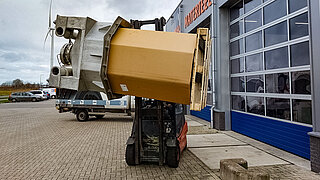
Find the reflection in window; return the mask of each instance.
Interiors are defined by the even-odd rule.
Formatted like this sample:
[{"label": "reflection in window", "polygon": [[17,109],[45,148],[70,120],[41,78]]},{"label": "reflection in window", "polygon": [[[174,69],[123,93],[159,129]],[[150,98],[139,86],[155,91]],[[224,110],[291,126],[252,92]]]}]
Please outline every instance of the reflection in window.
[{"label": "reflection in window", "polygon": [[233,56],[243,53],[244,48],[243,47],[243,39],[242,39],[235,41],[230,44],[230,50],[231,56]]},{"label": "reflection in window", "polygon": [[237,59],[231,60],[231,73],[233,74],[237,73],[241,73],[244,72],[244,62],[243,58],[239,58]]},{"label": "reflection in window", "polygon": [[241,1],[238,3],[230,9],[230,21],[232,21],[238,18],[239,17],[244,14],[243,2]]},{"label": "reflection in window", "polygon": [[230,26],[230,39],[234,38],[242,34],[243,34],[243,20],[241,20],[237,22]]},{"label": "reflection in window", "polygon": [[288,40],[287,29],[287,21],[284,21],[284,22],[277,24],[264,30],[265,36],[265,47],[269,46],[283,42],[284,42]]},{"label": "reflection in window", "polygon": [[247,79],[247,84],[246,86],[247,92],[264,93],[264,82],[263,75],[256,75],[252,76],[247,76],[246,81]]},{"label": "reflection in window", "polygon": [[261,115],[265,115],[264,100],[264,98],[262,97],[248,97],[247,95],[247,112]]},{"label": "reflection in window", "polygon": [[262,23],[261,10],[259,10],[245,18],[245,31],[248,32],[256,28],[260,27]]},{"label": "reflection in window", "polygon": [[290,50],[291,56],[291,67],[297,66],[308,65],[310,64],[309,49],[309,41],[301,43],[298,44],[295,44],[290,47],[292,49]]},{"label": "reflection in window", "polygon": [[245,0],[244,2],[245,6],[244,4],[245,8],[245,13],[246,13],[253,9],[261,4],[261,0]]},{"label": "reflection in window", "polygon": [[291,40],[294,39],[309,35],[308,28],[308,14],[306,13],[303,14],[298,16],[291,19],[290,20],[290,38]]},{"label": "reflection in window", "polygon": [[245,100],[244,96],[242,96],[232,95],[232,109],[234,110],[245,111]]},{"label": "reflection in window", "polygon": [[264,24],[268,24],[268,23],[280,18],[286,15],[287,10],[286,5],[286,0],[275,0],[275,1],[265,7],[264,8]]},{"label": "reflection in window", "polygon": [[267,116],[283,119],[288,120],[290,120],[290,101],[289,99],[273,98],[267,98]]},{"label": "reflection in window", "polygon": [[289,0],[289,12],[292,13],[298,10],[307,6],[307,0]]},{"label": "reflection in window", "polygon": [[288,57],[288,47],[283,47],[278,49],[272,50],[265,52],[265,64],[266,70],[273,69],[281,68],[285,68],[289,66]]},{"label": "reflection in window", "polygon": [[262,53],[258,53],[258,54],[251,55],[246,57],[246,72],[250,72],[259,71],[263,70],[263,64]]},{"label": "reflection in window", "polygon": [[244,77],[232,77],[231,80],[231,90],[234,92],[244,92],[245,86],[244,81]]},{"label": "reflection in window", "polygon": [[295,94],[311,94],[310,71],[302,71],[298,72],[292,72],[292,93]]},{"label": "reflection in window", "polygon": [[278,73],[276,74],[266,74],[266,92],[269,93],[281,93],[288,94],[290,93],[289,80],[289,73]]},{"label": "reflection in window", "polygon": [[258,49],[262,48],[262,35],[261,31],[258,32],[253,34],[246,37],[245,40],[246,52],[252,51]]},{"label": "reflection in window", "polygon": [[298,122],[304,123],[307,124],[312,124],[312,108],[311,101],[309,100],[293,100],[292,103],[293,117],[293,121]]}]

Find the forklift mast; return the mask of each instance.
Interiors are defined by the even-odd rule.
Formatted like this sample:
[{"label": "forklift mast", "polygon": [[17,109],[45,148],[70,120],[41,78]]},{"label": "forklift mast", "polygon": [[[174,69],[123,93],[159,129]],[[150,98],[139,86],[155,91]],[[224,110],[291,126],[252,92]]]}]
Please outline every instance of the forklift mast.
[{"label": "forklift mast", "polygon": [[[139,97],[135,97],[135,116],[133,124],[132,133],[127,142],[126,155],[126,161],[128,165],[134,165],[139,164],[142,162],[158,162],[160,166],[165,163],[173,167],[177,167],[177,162],[168,162],[167,158],[167,145],[175,147],[178,145],[176,141],[177,132],[176,121],[177,118],[176,113],[176,105],[183,109],[180,111],[179,118],[183,121],[179,124],[180,128],[177,128],[180,130],[184,124],[184,115],[183,106],[168,102]],[[151,20],[142,21],[138,20],[129,20],[135,29],[141,29],[142,25],[155,24],[155,31],[163,31],[166,22],[164,17]],[[169,153],[174,154],[180,153],[175,150]]]}]

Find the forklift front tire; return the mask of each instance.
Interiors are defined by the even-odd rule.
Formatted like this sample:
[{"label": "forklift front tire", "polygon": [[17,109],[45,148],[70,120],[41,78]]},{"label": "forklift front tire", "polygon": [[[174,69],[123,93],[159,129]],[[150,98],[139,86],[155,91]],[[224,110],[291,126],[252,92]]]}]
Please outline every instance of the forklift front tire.
[{"label": "forklift front tire", "polygon": [[76,114],[76,117],[79,122],[83,122],[88,120],[89,118],[88,111],[84,109],[80,109],[82,110],[78,110]]},{"label": "forklift front tire", "polygon": [[129,166],[133,166],[136,165],[135,162],[135,148],[134,144],[128,144],[126,147],[126,151],[125,158],[126,162]]},{"label": "forklift front tire", "polygon": [[180,151],[179,147],[167,147],[167,163],[169,167],[173,168],[177,168],[179,164],[180,156]]}]

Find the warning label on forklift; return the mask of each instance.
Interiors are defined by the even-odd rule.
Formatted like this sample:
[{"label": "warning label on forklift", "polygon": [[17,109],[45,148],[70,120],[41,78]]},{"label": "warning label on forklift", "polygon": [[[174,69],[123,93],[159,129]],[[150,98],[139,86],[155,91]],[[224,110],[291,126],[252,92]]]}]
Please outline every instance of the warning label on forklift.
[{"label": "warning label on forklift", "polygon": [[120,88],[121,86],[122,91],[128,91],[128,89],[126,85],[127,84],[120,84]]}]

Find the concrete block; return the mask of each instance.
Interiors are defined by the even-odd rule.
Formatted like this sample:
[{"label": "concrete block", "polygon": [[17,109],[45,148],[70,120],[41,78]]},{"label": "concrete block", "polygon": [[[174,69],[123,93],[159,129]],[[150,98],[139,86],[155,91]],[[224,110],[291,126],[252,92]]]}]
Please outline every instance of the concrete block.
[{"label": "concrete block", "polygon": [[260,172],[250,172],[246,169],[248,169],[248,165],[247,161],[241,158],[236,158],[238,159],[225,159],[220,161],[220,176],[222,180],[270,180],[270,175],[266,173]]}]

